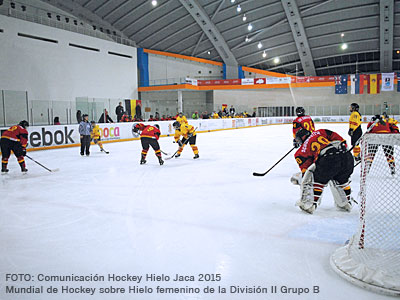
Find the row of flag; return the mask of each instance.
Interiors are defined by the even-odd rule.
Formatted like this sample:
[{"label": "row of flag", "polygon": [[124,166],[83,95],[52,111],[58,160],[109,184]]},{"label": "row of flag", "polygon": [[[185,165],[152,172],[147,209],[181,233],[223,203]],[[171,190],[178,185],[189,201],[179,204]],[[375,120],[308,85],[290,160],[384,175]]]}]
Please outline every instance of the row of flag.
[{"label": "row of flag", "polygon": [[[348,81],[350,78],[350,94],[363,94],[365,82],[367,83],[367,94],[377,94],[383,91],[393,91],[394,89],[395,73],[382,73],[380,74],[363,74],[343,75],[335,76],[335,94],[348,94]],[[400,84],[397,84],[397,91],[400,92]],[[400,73],[397,73],[397,78],[400,78]]]}]

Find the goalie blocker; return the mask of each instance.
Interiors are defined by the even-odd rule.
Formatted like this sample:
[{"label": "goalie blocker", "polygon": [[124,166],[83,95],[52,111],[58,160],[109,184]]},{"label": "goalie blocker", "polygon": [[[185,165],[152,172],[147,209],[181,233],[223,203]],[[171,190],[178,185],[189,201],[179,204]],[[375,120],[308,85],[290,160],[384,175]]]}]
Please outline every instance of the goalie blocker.
[{"label": "goalie blocker", "polygon": [[351,197],[350,178],[354,168],[354,162],[353,157],[347,149],[346,141],[338,134],[326,129],[317,130],[312,133],[304,129],[300,129],[296,134],[296,140],[302,146],[295,152],[295,158],[300,168],[303,175],[301,181],[298,176],[292,177],[291,182],[300,184],[301,188],[301,195],[300,199],[296,204],[301,210],[312,214],[320,204],[323,191],[330,180],[330,186],[336,206],[340,209],[347,211],[351,210],[353,201]]}]

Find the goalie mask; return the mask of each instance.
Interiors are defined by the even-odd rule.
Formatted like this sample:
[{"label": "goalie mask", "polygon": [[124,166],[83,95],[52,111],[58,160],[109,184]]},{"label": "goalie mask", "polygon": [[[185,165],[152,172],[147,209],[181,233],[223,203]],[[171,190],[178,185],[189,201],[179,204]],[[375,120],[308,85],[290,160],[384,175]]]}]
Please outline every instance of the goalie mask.
[{"label": "goalie mask", "polygon": [[303,128],[302,128],[296,132],[295,141],[300,144],[300,145],[304,143],[304,142],[311,134],[311,132]]}]

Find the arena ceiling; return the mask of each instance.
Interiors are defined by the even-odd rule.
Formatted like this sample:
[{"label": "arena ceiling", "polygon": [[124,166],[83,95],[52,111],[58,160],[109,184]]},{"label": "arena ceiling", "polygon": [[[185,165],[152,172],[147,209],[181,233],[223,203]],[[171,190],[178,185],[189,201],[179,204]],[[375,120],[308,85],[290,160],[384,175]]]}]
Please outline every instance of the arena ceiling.
[{"label": "arena ceiling", "polygon": [[[400,71],[400,54],[396,53],[400,46],[400,0],[234,0],[157,0],[157,6],[152,6],[152,0],[41,0],[63,9],[74,8],[68,12],[90,20],[100,20],[125,37],[134,41],[138,47],[170,52],[252,67],[284,73],[303,75],[324,75]],[[253,27],[249,31],[249,23]]]}]

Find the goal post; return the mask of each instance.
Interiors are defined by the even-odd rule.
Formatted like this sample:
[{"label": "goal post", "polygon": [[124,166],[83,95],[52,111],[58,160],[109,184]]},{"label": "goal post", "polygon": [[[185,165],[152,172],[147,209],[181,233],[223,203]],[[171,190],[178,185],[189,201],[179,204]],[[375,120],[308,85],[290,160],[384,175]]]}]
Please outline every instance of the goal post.
[{"label": "goal post", "polygon": [[357,231],[350,239],[346,245],[336,250],[332,255],[330,261],[332,268],[341,276],[359,286],[377,292],[389,295],[400,296],[400,134],[366,134],[361,141],[361,162],[359,224]]}]

